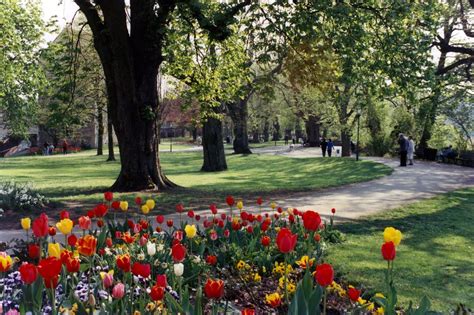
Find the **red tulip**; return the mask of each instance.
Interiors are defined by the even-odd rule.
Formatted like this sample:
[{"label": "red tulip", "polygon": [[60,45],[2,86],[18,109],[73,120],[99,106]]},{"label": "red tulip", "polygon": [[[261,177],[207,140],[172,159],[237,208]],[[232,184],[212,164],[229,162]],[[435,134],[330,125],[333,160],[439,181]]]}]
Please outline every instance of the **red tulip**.
[{"label": "red tulip", "polygon": [[217,263],[217,257],[214,255],[208,255],[206,258],[206,262],[210,265],[216,265]]},{"label": "red tulip", "polygon": [[325,264],[318,265],[316,268],[316,272],[315,277],[319,285],[325,287],[329,285],[333,282],[334,272],[332,266],[329,264],[325,263]]},{"label": "red tulip", "polygon": [[216,215],[218,211],[216,206],[215,204],[211,204],[210,207],[211,213],[214,215]]},{"label": "red tulip", "polygon": [[36,280],[38,275],[38,271],[35,265],[30,263],[23,263],[18,269],[20,273],[22,281],[26,284],[32,284]]},{"label": "red tulip", "polygon": [[105,192],[104,194],[104,198],[105,200],[110,202],[111,201],[113,200],[113,193],[111,192]]},{"label": "red tulip", "polygon": [[60,274],[62,265],[61,260],[54,257],[47,257],[49,258],[43,259],[39,262],[38,269],[39,274],[43,277],[46,288],[54,288],[57,286],[59,274]]},{"label": "red tulip", "polygon": [[208,279],[204,287],[204,291],[207,298],[212,299],[217,299],[215,300],[222,298],[224,294],[224,284],[223,280],[218,279],[214,280],[212,279]]},{"label": "red tulip", "polygon": [[68,218],[70,218],[69,212],[66,210],[62,210],[60,213],[60,219],[62,220]]},{"label": "red tulip", "polygon": [[120,201],[113,201],[111,205],[111,207],[115,210],[119,210],[120,208]]},{"label": "red tulip", "polygon": [[173,259],[175,263],[178,263],[183,261],[186,255],[186,247],[181,244],[182,243],[178,243],[174,245],[173,244],[171,254]]},{"label": "red tulip", "polygon": [[162,224],[164,221],[164,216],[162,215],[157,215],[156,218],[156,220],[158,224]]},{"label": "red tulip", "polygon": [[80,268],[80,263],[79,259],[75,258],[71,258],[67,260],[66,264],[66,268],[69,273],[75,273],[79,272]]},{"label": "red tulip", "polygon": [[173,225],[173,221],[174,220],[171,219],[167,220],[167,225],[168,227],[172,227]]},{"label": "red tulip", "polygon": [[230,208],[231,207],[235,204],[235,201],[233,197],[231,196],[227,196],[226,198],[226,202]]},{"label": "red tulip", "polygon": [[265,247],[269,246],[270,244],[270,237],[268,236],[263,236],[261,240],[261,244]]},{"label": "red tulip", "polygon": [[74,234],[70,234],[72,235],[69,235],[68,240],[67,238],[68,244],[69,246],[74,247],[76,244],[78,239]]},{"label": "red tulip", "polygon": [[98,204],[94,209],[95,216],[100,218],[105,216],[107,214],[108,210],[107,206],[104,204]]},{"label": "red tulip", "polygon": [[48,221],[48,216],[44,213],[42,213],[38,218],[33,221],[32,228],[34,236],[39,237],[44,237],[48,235],[49,228]]},{"label": "red tulip", "polygon": [[150,274],[151,273],[151,269],[150,264],[144,264],[137,262],[135,262],[132,267],[132,273],[137,276],[139,275],[143,277],[143,278],[147,278]]},{"label": "red tulip", "polygon": [[189,210],[187,214],[188,217],[190,218],[194,218],[195,215],[193,210]]},{"label": "red tulip", "polygon": [[167,279],[166,274],[161,274],[163,275],[157,275],[156,284],[157,285],[163,287],[167,287]]},{"label": "red tulip", "polygon": [[123,254],[125,255],[121,255],[117,256],[116,261],[117,266],[123,271],[126,272],[130,272],[131,268],[130,256],[127,254]]},{"label": "red tulip", "polygon": [[56,234],[56,228],[52,226],[50,228],[49,226],[48,233],[50,236],[55,236]]},{"label": "red tulip", "polygon": [[176,230],[174,234],[174,238],[179,241],[182,241],[184,236],[184,235],[183,231],[179,230]]},{"label": "red tulip", "polygon": [[331,209],[332,214],[335,214],[336,213],[336,209],[334,208]]},{"label": "red tulip", "polygon": [[277,235],[276,242],[279,249],[282,253],[288,253],[294,250],[297,240],[297,236],[296,234],[292,234],[290,230],[286,228],[282,228],[278,233]]},{"label": "red tulip", "polygon": [[151,286],[151,290],[149,294],[151,299],[154,301],[162,300],[164,297],[165,292],[165,288],[161,286],[156,285],[152,287]]},{"label": "red tulip", "polygon": [[262,197],[258,197],[257,199],[257,203],[260,207],[262,205],[263,201]]},{"label": "red tulip", "polygon": [[321,223],[321,219],[319,214],[318,213],[311,210],[309,210],[304,213],[302,217],[303,221],[303,224],[306,230],[311,231],[316,231],[320,225]]},{"label": "red tulip", "polygon": [[91,210],[87,211],[87,216],[92,219],[93,218],[95,217],[95,212],[94,210]]},{"label": "red tulip", "polygon": [[382,255],[384,260],[391,261],[392,261],[395,259],[396,255],[396,249],[394,243],[391,241],[383,244],[381,248]]},{"label": "red tulip", "polygon": [[224,237],[228,238],[230,236],[230,232],[227,228],[226,231],[225,229],[223,233]]},{"label": "red tulip", "polygon": [[86,230],[90,229],[91,225],[91,218],[88,216],[81,216],[78,220],[79,226],[82,230]]},{"label": "red tulip", "polygon": [[246,230],[247,230],[248,233],[251,234],[253,233],[253,226],[249,225]]},{"label": "red tulip", "polygon": [[225,226],[224,221],[220,220],[219,220],[218,223],[218,227],[220,228],[224,228],[224,224]]},{"label": "red tulip", "polygon": [[31,259],[34,259],[39,258],[40,254],[40,247],[38,245],[34,244],[29,244],[28,247],[28,254]]},{"label": "red tulip", "polygon": [[255,315],[255,310],[253,309],[245,308],[247,309],[243,309],[241,312],[241,315]]},{"label": "red tulip", "polygon": [[176,210],[178,213],[182,213],[184,210],[184,206],[180,203],[176,205]]},{"label": "red tulip", "polygon": [[196,221],[200,221],[201,217],[200,215],[195,215],[195,217]]},{"label": "red tulip", "polygon": [[361,291],[356,289],[357,288],[350,287],[348,290],[348,295],[351,301],[356,302],[357,302],[360,296]]},{"label": "red tulip", "polygon": [[317,242],[319,242],[321,238],[320,234],[318,233],[314,235],[314,240]]}]

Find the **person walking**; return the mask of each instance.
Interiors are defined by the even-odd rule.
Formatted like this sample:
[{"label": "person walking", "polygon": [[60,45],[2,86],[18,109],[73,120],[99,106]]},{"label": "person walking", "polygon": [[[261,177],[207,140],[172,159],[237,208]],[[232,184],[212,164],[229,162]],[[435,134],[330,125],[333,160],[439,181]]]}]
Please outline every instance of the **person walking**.
[{"label": "person walking", "polygon": [[400,133],[399,136],[398,140],[400,156],[400,166],[405,167],[407,166],[407,157],[408,145],[408,141],[403,134],[404,133]]},{"label": "person walking", "polygon": [[415,165],[413,164],[414,156],[415,144],[413,138],[410,136],[409,135],[408,142],[407,159],[408,159],[409,165]]},{"label": "person walking", "polygon": [[327,142],[325,138],[322,138],[320,145],[322,152],[323,157],[327,156],[326,155],[327,146]]},{"label": "person walking", "polygon": [[329,139],[327,143],[327,151],[328,157],[331,157],[332,153],[332,152],[334,145],[331,139]]},{"label": "person walking", "polygon": [[65,154],[66,156],[68,148],[68,143],[66,139],[64,139],[63,142],[62,146],[63,150],[63,154]]}]

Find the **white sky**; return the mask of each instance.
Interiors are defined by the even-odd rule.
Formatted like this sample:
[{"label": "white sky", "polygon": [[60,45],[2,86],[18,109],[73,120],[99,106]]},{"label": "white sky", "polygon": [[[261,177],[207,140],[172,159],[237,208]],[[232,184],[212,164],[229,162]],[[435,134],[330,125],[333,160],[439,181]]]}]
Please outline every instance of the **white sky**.
[{"label": "white sky", "polygon": [[[77,5],[71,0],[41,0],[42,8],[42,16],[44,21],[47,22],[55,15],[61,29],[66,23],[66,22],[70,22],[75,13],[78,9]],[[46,41],[52,41],[57,36],[54,34],[47,34],[45,37]]]}]

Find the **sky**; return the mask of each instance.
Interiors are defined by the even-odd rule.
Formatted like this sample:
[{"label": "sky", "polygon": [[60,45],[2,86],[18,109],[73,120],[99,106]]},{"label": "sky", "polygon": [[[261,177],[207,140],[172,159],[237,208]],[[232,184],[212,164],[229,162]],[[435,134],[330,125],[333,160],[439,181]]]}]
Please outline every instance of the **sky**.
[{"label": "sky", "polygon": [[[66,23],[71,21],[75,13],[78,9],[77,5],[71,0],[41,0],[42,8],[42,16],[43,20],[47,22],[55,15],[61,29]],[[57,34],[46,34],[45,38],[47,42],[54,40]]]}]

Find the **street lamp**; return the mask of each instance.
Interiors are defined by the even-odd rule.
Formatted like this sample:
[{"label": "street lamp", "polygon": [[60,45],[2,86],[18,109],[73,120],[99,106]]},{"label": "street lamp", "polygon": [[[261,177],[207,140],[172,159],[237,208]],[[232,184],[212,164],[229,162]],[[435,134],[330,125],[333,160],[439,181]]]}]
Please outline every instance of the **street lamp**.
[{"label": "street lamp", "polygon": [[174,134],[173,129],[172,123],[170,123],[170,129],[171,133],[170,142],[170,152],[172,152],[172,148],[173,134]]},{"label": "street lamp", "polygon": [[361,108],[357,109],[357,132],[356,155],[356,161],[359,161],[359,138],[360,128],[360,124]]}]

